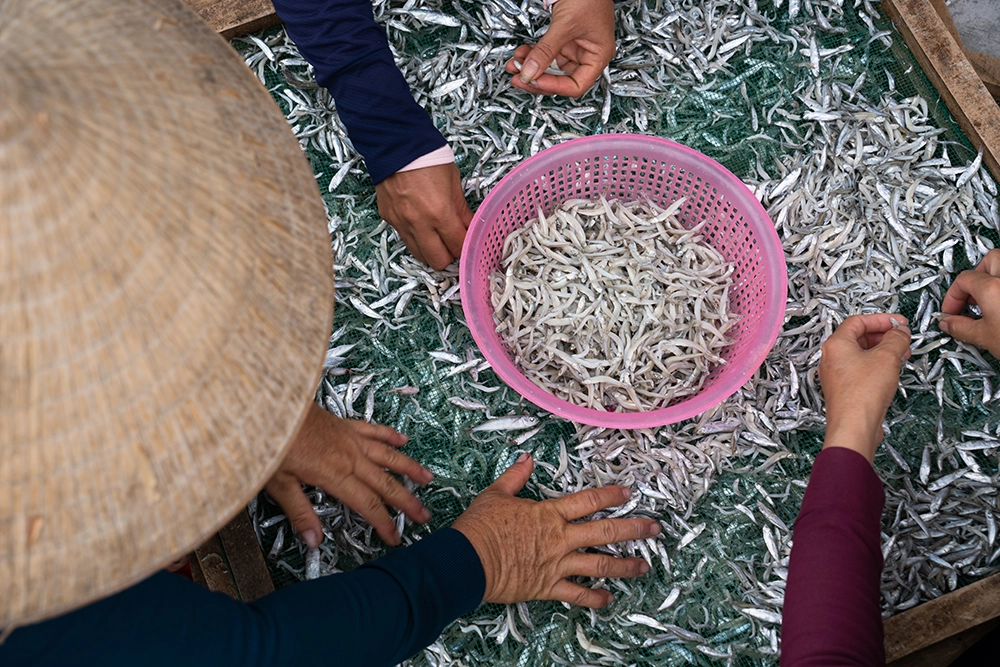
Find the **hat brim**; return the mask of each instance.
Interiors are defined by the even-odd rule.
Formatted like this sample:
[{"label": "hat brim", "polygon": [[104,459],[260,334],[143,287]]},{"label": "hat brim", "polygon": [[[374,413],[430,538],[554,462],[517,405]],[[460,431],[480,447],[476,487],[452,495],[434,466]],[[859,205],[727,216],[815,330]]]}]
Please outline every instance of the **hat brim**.
[{"label": "hat brim", "polygon": [[243,507],[275,470],[314,394],[330,332],[333,304],[332,262],[325,213],[311,169],[279,109],[235,52],[177,0],[8,0],[0,5],[0,90],[5,90],[0,112],[0,591],[0,626],[43,619],[120,590],[195,547]]}]

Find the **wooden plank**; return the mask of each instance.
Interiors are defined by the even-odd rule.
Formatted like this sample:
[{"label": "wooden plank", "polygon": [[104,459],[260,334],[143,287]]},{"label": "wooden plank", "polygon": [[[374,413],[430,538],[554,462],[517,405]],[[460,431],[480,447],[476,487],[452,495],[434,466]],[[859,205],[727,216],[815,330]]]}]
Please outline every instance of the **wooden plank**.
[{"label": "wooden plank", "polygon": [[196,562],[207,586],[210,590],[223,592],[233,598],[238,599],[237,587],[230,573],[223,546],[217,534],[214,535],[195,551],[195,558],[192,564],[192,570]]},{"label": "wooden plank", "polygon": [[997,574],[891,617],[884,622],[886,662],[891,663],[999,617],[1000,613],[1000,574]]},{"label": "wooden plank", "polygon": [[995,619],[977,626],[893,662],[888,663],[886,667],[946,667],[956,660],[977,642],[989,633],[1000,626],[1000,619]]},{"label": "wooden plank", "polygon": [[206,23],[227,40],[269,27],[280,22],[275,12],[270,0],[182,0],[187,6],[198,14]]},{"label": "wooden plank", "polygon": [[208,589],[208,585],[198,560],[196,553],[192,552],[189,556],[189,564],[192,575],[192,580],[196,583]]},{"label": "wooden plank", "polygon": [[972,51],[965,51],[966,55],[972,64],[988,90],[994,98],[1000,99],[1000,60],[987,55]]},{"label": "wooden plank", "polygon": [[958,29],[948,8],[945,0],[931,0],[931,4],[949,32],[958,44],[961,49],[965,48],[962,42]]},{"label": "wooden plank", "polygon": [[987,55],[972,51],[965,47],[958,28],[955,23],[945,0],[931,0],[932,5],[948,31],[965,54],[990,93],[995,98],[1000,98],[1000,60]]},{"label": "wooden plank", "polygon": [[220,530],[219,534],[240,599],[246,602],[251,602],[274,591],[272,580],[248,513],[244,509],[232,521]]},{"label": "wooden plank", "polygon": [[996,178],[1000,181],[1000,109],[960,47],[928,0],[884,0],[882,5],[901,34],[920,65],[939,93],[965,134],[977,149],[983,148],[983,162]]}]

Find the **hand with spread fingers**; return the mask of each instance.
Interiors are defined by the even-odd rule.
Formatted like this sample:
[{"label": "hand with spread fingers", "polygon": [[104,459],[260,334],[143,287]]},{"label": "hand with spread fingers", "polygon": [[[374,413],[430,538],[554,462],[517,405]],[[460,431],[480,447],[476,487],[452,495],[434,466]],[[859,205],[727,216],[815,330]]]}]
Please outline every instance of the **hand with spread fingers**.
[{"label": "hand with spread fingers", "polygon": [[460,256],[467,228],[473,216],[464,196],[459,172],[455,163],[393,173],[375,186],[379,213],[400,235],[407,247],[416,258],[437,270],[443,269]]},{"label": "hand with spread fingers", "polygon": [[912,354],[909,348],[910,335],[906,318],[897,314],[856,315],[847,318],[823,344],[819,375],[826,406],[827,429],[824,447],[846,447],[862,454],[871,462],[883,437],[882,422],[897,390],[902,363]]},{"label": "hand with spread fingers", "polygon": [[[615,55],[616,47],[614,32],[614,5],[612,0],[560,0],[552,6],[552,16],[549,28],[536,45],[518,47],[506,65],[506,71],[512,74],[512,85],[532,93],[580,97],[591,88]],[[566,74],[546,73],[553,62]]]},{"label": "hand with spread fingers", "polygon": [[[975,345],[986,349],[996,357],[1000,358],[1000,250],[992,249],[981,261],[975,270],[969,270],[961,272],[948,290],[942,304],[942,311],[949,315],[940,321],[939,328],[957,340]],[[959,315],[967,305],[979,307],[983,316],[979,319]]]},{"label": "hand with spread fingers", "polygon": [[593,608],[606,607],[614,598],[608,590],[588,588],[566,580],[569,576],[606,577],[636,577],[648,572],[648,564],[640,558],[616,558],[606,554],[584,553],[580,549],[617,542],[652,538],[660,532],[659,523],[650,519],[605,519],[580,523],[575,521],[603,509],[624,503],[629,497],[628,489],[613,486],[586,490],[557,499],[538,502],[516,497],[532,472],[534,461],[525,453],[489,487],[477,497],[452,527],[465,535],[478,554],[484,570],[486,583],[484,602],[511,603],[535,599],[561,601]]},{"label": "hand with spread fingers", "polygon": [[407,437],[388,427],[339,418],[313,404],[278,471],[264,488],[282,506],[295,529],[309,546],[317,547],[323,539],[322,526],[300,484],[306,484],[320,487],[363,516],[387,544],[398,545],[401,539],[385,505],[390,505],[402,511],[412,520],[425,524],[431,518],[428,510],[387,471],[405,475],[415,482],[423,484],[432,480],[432,473],[396,450],[407,442]]}]

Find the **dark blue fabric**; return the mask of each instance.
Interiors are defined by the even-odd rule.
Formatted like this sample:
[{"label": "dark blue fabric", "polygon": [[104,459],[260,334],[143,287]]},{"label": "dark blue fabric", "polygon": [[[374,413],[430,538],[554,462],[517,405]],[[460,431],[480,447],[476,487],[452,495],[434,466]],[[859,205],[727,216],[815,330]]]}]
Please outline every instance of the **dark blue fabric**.
[{"label": "dark blue fabric", "polygon": [[479,605],[485,590],[484,572],[475,550],[461,532],[445,528],[406,548],[392,550],[389,554],[354,571],[287,586],[249,605],[198,586],[177,575],[161,572],[129,589],[61,617],[15,630],[0,647],[0,663],[3,667],[97,665],[104,667],[193,667],[200,664],[215,667],[278,667],[282,665],[391,666],[403,661],[434,641],[446,624]]},{"label": "dark blue fabric", "polygon": [[304,57],[314,67],[317,83],[329,90],[354,146],[364,156],[371,179],[377,184],[413,160],[446,145],[445,139],[435,127],[425,110],[416,103],[405,80],[395,64],[383,29],[375,22],[369,0],[272,0],[276,12],[284,22],[288,33]]}]

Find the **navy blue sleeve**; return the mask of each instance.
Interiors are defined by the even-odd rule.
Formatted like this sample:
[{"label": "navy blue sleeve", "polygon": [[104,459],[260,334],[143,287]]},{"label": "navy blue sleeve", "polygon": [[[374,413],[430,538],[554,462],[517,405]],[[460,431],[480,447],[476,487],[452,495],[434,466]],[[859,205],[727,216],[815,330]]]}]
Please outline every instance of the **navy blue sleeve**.
[{"label": "navy blue sleeve", "polygon": [[413,160],[446,145],[445,139],[435,127],[426,111],[416,103],[403,76],[395,65],[385,32],[375,21],[369,0],[272,0],[275,9],[304,58],[313,66],[318,84],[329,90],[354,146],[364,158],[373,182],[377,184]]},{"label": "navy blue sleeve", "polygon": [[198,586],[177,575],[161,572],[129,589],[61,617],[15,630],[0,647],[0,665],[7,667],[34,666],[101,665],[105,667],[203,665],[243,667],[318,664],[373,667],[395,665],[434,641],[446,624],[479,605],[486,587],[481,562],[468,540],[458,530],[443,529],[406,548],[393,550],[387,555],[356,570],[287,586],[249,605]]}]

